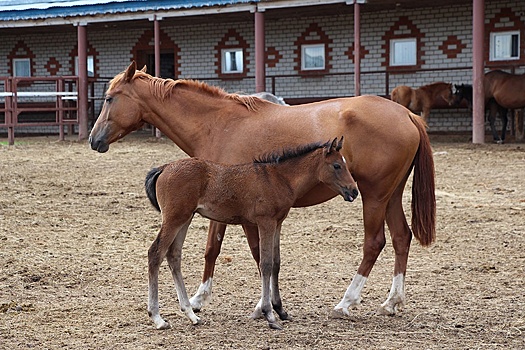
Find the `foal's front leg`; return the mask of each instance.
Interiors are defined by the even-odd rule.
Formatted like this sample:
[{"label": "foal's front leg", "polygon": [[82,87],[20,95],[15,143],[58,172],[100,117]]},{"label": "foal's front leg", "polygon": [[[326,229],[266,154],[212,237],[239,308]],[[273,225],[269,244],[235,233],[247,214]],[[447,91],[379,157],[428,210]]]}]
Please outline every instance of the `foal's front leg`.
[{"label": "foal's front leg", "polygon": [[265,221],[258,224],[259,229],[260,249],[260,257],[259,268],[261,276],[261,282],[262,286],[261,299],[255,310],[253,315],[256,316],[262,314],[267,320],[270,328],[282,330],[282,326],[277,321],[273,313],[271,302],[270,289],[270,282],[273,270],[274,254],[274,245],[277,227],[277,223],[270,221]]}]

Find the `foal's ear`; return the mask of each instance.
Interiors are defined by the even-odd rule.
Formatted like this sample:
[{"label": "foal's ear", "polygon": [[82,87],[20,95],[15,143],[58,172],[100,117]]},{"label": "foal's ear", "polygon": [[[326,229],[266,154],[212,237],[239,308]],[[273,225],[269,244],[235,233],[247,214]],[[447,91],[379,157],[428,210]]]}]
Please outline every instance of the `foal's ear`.
[{"label": "foal's ear", "polygon": [[125,74],[124,80],[129,83],[132,79],[135,74],[136,70],[136,62],[134,61],[132,61],[130,65],[127,68]]},{"label": "foal's ear", "polygon": [[[341,149],[343,145],[343,140],[344,136],[342,136],[337,145],[335,149],[337,151],[341,150]],[[334,141],[338,139],[336,137],[336,139]]]},{"label": "foal's ear", "polygon": [[144,67],[139,71],[146,73],[147,69],[147,67],[145,64]]}]

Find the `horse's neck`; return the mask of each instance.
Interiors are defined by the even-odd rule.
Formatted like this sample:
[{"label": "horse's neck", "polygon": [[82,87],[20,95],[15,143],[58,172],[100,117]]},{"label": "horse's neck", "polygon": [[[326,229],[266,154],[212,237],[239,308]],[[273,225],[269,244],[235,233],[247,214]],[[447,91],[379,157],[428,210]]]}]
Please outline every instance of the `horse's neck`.
[{"label": "horse's neck", "polygon": [[319,154],[310,154],[294,159],[290,159],[282,163],[275,165],[277,174],[278,172],[280,178],[285,179],[290,188],[294,193],[296,199],[302,197],[320,182],[317,174]]},{"label": "horse's neck", "polygon": [[172,95],[164,101],[159,100],[153,96],[144,97],[146,102],[151,110],[144,118],[146,122],[151,124],[157,128],[170,139],[174,142],[186,153],[191,156],[198,156],[200,150],[205,148],[205,145],[216,130],[220,130],[221,118],[225,114],[218,111],[235,102],[223,99],[201,92],[185,88],[176,88]]}]

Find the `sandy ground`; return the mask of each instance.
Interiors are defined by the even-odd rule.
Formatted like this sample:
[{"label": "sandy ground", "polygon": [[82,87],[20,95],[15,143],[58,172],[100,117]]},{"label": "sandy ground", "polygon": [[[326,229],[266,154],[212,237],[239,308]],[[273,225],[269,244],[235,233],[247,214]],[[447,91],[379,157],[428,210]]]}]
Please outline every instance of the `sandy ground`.
[{"label": "sandy ground", "polygon": [[[314,207],[292,210],[283,226],[282,245],[281,289],[284,305],[295,320],[285,323],[282,332],[268,329],[266,321],[248,319],[261,294],[258,274],[241,229],[233,226],[228,228],[216,271],[213,300],[200,314],[205,323],[195,328],[180,312],[170,273],[165,262],[161,268],[160,287],[161,314],[172,324],[171,330],[157,331],[147,316],[147,251],[160,226],[160,215],[150,206],[143,189],[144,176],[150,168],[184,156],[172,142],[133,134],[112,146],[107,154],[99,154],[90,150],[85,142],[56,142],[56,137],[18,138],[15,147],[0,146],[0,349],[147,349],[164,348],[187,349],[517,349],[525,349],[525,147],[522,143],[504,145],[433,142],[437,180],[437,242],[429,248],[422,248],[413,240],[406,280],[407,304],[403,312],[393,317],[375,315],[375,310],[385,299],[390,288],[394,257],[390,241],[376,263],[363,293],[363,303],[346,319],[331,319],[330,312],[343,295],[360,261],[363,235],[361,202],[347,203],[340,198]],[[189,294],[194,293],[200,281],[208,222],[196,216],[188,234],[183,253],[183,270]],[[405,208],[409,217],[409,186],[405,198]]]}]

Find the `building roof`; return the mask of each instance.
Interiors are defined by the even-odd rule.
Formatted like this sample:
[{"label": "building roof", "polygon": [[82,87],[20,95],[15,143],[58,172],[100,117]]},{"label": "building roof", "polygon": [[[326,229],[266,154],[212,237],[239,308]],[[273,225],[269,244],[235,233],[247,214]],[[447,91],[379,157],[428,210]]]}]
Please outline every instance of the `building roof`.
[{"label": "building roof", "polygon": [[219,8],[232,7],[237,5],[254,4],[259,0],[190,0],[114,0],[109,1],[93,0],[0,0],[0,22],[14,21],[30,21],[48,19],[60,19],[115,15],[164,11],[199,10],[210,8]]}]

